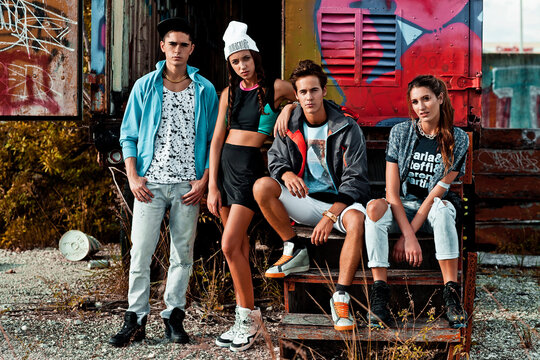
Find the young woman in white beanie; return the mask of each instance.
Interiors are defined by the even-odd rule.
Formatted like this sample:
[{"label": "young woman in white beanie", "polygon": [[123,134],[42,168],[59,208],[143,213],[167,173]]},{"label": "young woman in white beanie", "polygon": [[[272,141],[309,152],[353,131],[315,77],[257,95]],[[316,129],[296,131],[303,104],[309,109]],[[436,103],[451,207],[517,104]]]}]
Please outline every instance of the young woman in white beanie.
[{"label": "young woman in white beanie", "polygon": [[249,242],[247,230],[257,206],[253,196],[252,188],[255,181],[264,175],[265,166],[260,149],[266,139],[272,134],[279,111],[277,109],[284,100],[296,101],[292,84],[280,79],[267,79],[263,71],[261,57],[255,43],[247,34],[247,25],[241,22],[231,21],[223,37],[230,85],[224,89],[220,97],[219,112],[210,148],[208,208],[216,216],[221,216],[224,226],[222,238],[222,249],[229,266],[235,290],[237,306],[235,323],[231,328],[216,339],[216,345],[229,348],[233,351],[242,351],[248,349],[257,338],[262,320],[260,309],[254,306],[254,296],[251,271],[249,261]]}]

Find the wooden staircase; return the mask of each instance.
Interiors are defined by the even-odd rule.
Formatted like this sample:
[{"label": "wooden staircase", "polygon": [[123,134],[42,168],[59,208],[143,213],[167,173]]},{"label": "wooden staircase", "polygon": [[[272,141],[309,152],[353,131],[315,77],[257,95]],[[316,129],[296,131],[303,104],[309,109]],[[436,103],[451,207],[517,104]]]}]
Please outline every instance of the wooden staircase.
[{"label": "wooden staircase", "polygon": [[[373,281],[370,270],[361,266],[355,275],[350,294],[353,300],[351,302],[357,324],[353,332],[343,332],[334,330],[331,318],[329,301],[339,274],[337,263],[325,260],[322,266],[312,265],[309,271],[303,273],[290,275],[284,279],[284,294],[285,314],[280,325],[281,334],[280,345],[282,359],[291,359],[290,350],[296,346],[284,346],[289,341],[300,343],[307,341],[340,341],[344,347],[346,341],[354,340],[363,342],[392,343],[413,339],[413,342],[438,344],[446,349],[448,359],[458,359],[460,355],[453,355],[455,347],[459,345],[467,345],[465,340],[470,341],[471,321],[467,329],[452,329],[443,317],[442,287],[443,281],[439,268],[423,269],[394,265],[388,270],[388,283],[391,287],[391,296],[390,305],[397,324],[388,328],[375,330],[366,326],[365,315],[369,301],[366,295]],[[339,251],[343,242],[340,234],[333,233],[332,238],[325,246],[330,246]],[[471,314],[474,291],[469,290],[464,297],[467,314]],[[468,266],[471,273],[475,269],[476,259]],[[465,285],[462,269],[458,275],[461,283]],[[399,313],[406,309],[409,314],[400,318]],[[475,270],[472,282],[467,288],[474,289]],[[422,244],[434,239],[422,237]],[[303,226],[298,232],[307,231]],[[362,263],[367,264],[365,257]],[[425,258],[429,256],[424,252]]]},{"label": "wooden staircase", "polygon": [[[451,329],[443,316],[442,286],[443,281],[439,266],[435,256],[434,242],[432,236],[418,235],[424,258],[421,268],[414,268],[402,263],[392,263],[388,271],[388,283],[391,287],[390,307],[397,324],[385,329],[372,329],[366,326],[365,316],[368,304],[368,293],[373,280],[371,272],[367,267],[367,258],[364,251],[362,261],[355,275],[350,293],[352,308],[355,315],[356,325],[354,331],[344,332],[334,330],[331,318],[329,302],[339,275],[339,257],[344,238],[343,234],[333,230],[326,245],[308,247],[311,265],[308,272],[290,275],[284,279],[284,294],[285,314],[280,325],[281,332],[280,347],[282,359],[295,359],[295,348],[305,341],[339,341],[334,346],[344,345],[348,341],[354,341],[391,344],[405,341],[423,343],[428,342],[446,349],[448,359],[460,359],[459,351],[454,354],[456,348],[469,351],[472,323],[470,319],[467,329]],[[462,286],[462,297],[467,314],[472,314],[476,271],[476,253],[469,253],[467,263],[460,261],[458,279]],[[380,178],[383,172],[372,165],[380,163],[370,161],[370,178],[375,191],[385,188]],[[368,143],[372,158],[379,158],[385,147],[385,142],[379,139]],[[311,238],[312,228],[296,225],[295,230],[299,237]],[[462,181],[453,185],[454,189],[463,195],[463,182],[468,180],[465,176]],[[390,237],[390,250],[397,239]],[[407,316],[398,316],[404,314],[403,310],[407,310]],[[460,240],[463,250],[463,236]],[[379,192],[374,198],[382,196]],[[462,251],[462,261],[465,255]]]}]

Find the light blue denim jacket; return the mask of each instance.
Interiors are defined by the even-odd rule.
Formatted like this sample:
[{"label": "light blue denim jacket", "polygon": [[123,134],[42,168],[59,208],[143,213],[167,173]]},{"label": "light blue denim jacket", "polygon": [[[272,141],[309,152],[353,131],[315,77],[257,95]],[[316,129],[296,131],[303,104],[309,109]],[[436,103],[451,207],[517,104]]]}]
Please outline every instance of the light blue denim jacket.
[{"label": "light blue denim jacket", "polygon": [[[139,176],[144,176],[150,165],[154,154],[154,141],[161,121],[163,94],[163,81],[162,74],[165,64],[164,60],[156,63],[156,70],[142,77],[135,82],[126,107],[120,131],[120,138],[124,159],[131,157],[136,157],[136,168]],[[188,75],[195,85],[195,100],[194,104],[195,110],[195,167],[197,180],[201,178],[209,164],[209,150],[218,111],[218,99],[214,86],[205,78],[198,74],[198,69],[187,65],[187,71]]]},{"label": "light blue denim jacket", "polygon": [[[386,157],[397,160],[402,187],[403,195],[407,195],[406,177],[407,179],[411,159],[418,140],[418,135],[416,129],[416,121],[405,121],[395,125],[391,129],[386,151]],[[454,127],[454,137],[455,141],[454,154],[454,162],[448,171],[456,171],[459,173],[457,179],[464,174],[466,163],[465,158],[467,154],[469,139],[465,131],[457,127]],[[436,165],[433,176],[428,186],[428,194],[435,186],[446,174],[444,174],[444,167],[442,162]],[[457,164],[461,164],[460,168],[456,169]]]}]

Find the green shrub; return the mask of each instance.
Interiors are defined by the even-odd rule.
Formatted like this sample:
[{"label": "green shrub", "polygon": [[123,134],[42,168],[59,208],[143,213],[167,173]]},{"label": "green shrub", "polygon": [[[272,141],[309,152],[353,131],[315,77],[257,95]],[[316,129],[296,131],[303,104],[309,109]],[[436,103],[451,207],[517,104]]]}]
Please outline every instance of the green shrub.
[{"label": "green shrub", "polygon": [[119,230],[115,214],[116,198],[109,172],[97,164],[97,152],[89,143],[88,126],[80,122],[16,122],[0,122],[0,247],[27,249],[37,247],[56,246],[61,235],[71,229],[77,229],[106,241]]}]

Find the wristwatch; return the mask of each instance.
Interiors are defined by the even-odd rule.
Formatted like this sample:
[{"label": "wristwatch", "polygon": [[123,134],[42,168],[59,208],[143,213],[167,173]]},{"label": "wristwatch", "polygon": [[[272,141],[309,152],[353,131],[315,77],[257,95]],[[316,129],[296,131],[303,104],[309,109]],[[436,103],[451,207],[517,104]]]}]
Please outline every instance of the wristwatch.
[{"label": "wristwatch", "polygon": [[322,214],[322,215],[327,217],[334,223],[336,223],[338,220],[338,216],[337,216],[331,212],[327,210],[325,210]]}]

